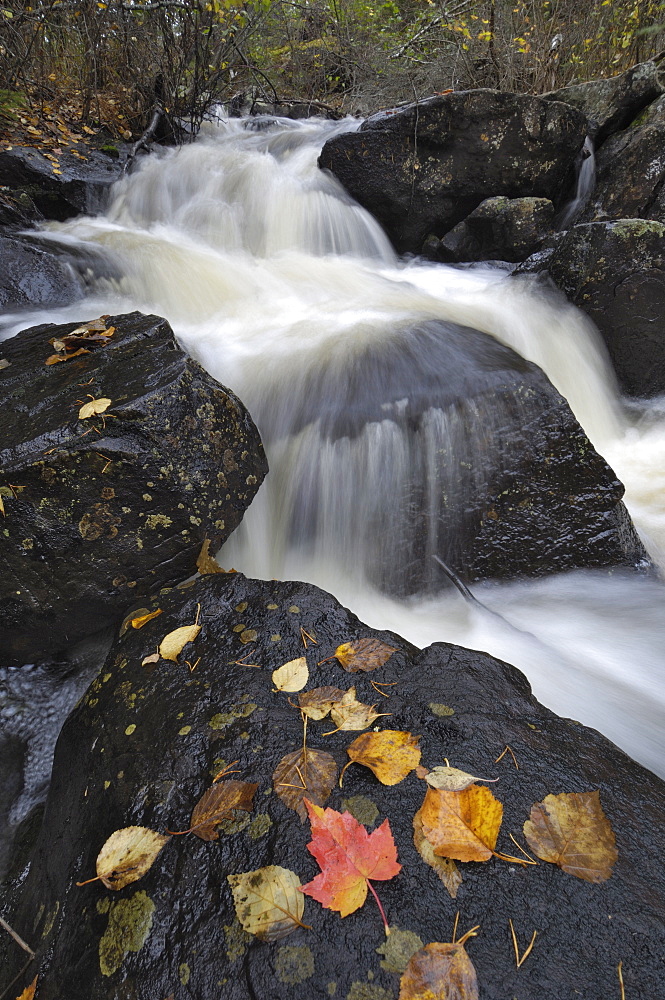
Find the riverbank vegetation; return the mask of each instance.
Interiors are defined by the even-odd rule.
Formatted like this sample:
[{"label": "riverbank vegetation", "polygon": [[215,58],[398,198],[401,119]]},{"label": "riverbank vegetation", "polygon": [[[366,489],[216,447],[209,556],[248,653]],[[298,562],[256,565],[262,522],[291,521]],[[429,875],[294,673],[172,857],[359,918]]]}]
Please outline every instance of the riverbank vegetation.
[{"label": "riverbank vegetation", "polygon": [[149,121],[153,107],[160,102],[172,122],[184,119],[195,132],[211,105],[249,90],[255,99],[271,103],[292,97],[322,101],[343,113],[362,112],[444,90],[484,87],[535,94],[596,77],[611,76],[665,48],[665,2],[658,0],[510,0],[178,0],[32,0],[7,0],[0,4],[0,126],[42,129],[54,115],[95,127],[105,126],[116,139],[140,135]]}]

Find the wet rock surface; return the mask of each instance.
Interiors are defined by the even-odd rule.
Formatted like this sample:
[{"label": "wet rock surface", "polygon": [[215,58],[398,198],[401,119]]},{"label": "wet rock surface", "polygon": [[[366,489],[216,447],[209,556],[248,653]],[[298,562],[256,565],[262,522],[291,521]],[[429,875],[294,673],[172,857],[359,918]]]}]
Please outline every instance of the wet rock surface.
[{"label": "wet rock surface", "polygon": [[586,136],[586,117],[571,106],[534,97],[486,90],[475,90],[432,97],[406,107],[378,113],[365,120],[358,132],[341,134],[325,143],[318,165],[331,170],[351,194],[380,221],[399,252],[419,253],[429,233],[440,238],[487,198],[500,195],[510,198],[539,197],[558,202],[572,181],[573,164]]},{"label": "wet rock surface", "polygon": [[[0,643],[0,663],[20,663],[66,646],[117,621],[128,601],[147,596],[154,588],[191,575],[203,540],[208,536],[213,552],[238,524],[267,471],[259,435],[243,405],[180,350],[167,323],[159,318],[136,313],[104,320],[116,333],[101,346],[90,342],[90,353],[48,366],[44,362],[56,350],[50,341],[76,329],[76,323],[35,327],[2,344],[2,356],[10,363],[0,371],[2,441],[0,487],[5,514],[0,527],[0,545],[5,569],[0,590],[0,611],[4,626]],[[80,406],[94,399],[110,399],[107,409],[96,416],[79,419]]]},{"label": "wet rock surface", "polygon": [[[302,583],[256,582],[235,575],[204,578],[186,590],[159,594],[161,616],[119,638],[100,674],[67,722],[58,743],[52,787],[29,873],[17,877],[5,893],[3,915],[36,951],[36,958],[13,988],[16,994],[39,973],[39,1000],[198,999],[222,995],[229,1000],[338,997],[347,1000],[395,1000],[406,946],[451,940],[456,911],[460,911],[458,934],[479,923],[480,935],[467,945],[484,1000],[523,996],[606,998],[618,993],[617,966],[621,960],[627,995],[656,998],[660,991],[664,912],[659,827],[665,803],[664,784],[634,763],[598,733],[553,715],[532,697],[526,679],[516,669],[486,655],[441,643],[420,651],[392,633],[371,630],[324,592]],[[377,889],[395,932],[387,942],[373,899],[345,919],[307,897],[302,927],[271,945],[250,936],[238,925],[227,876],[274,864],[293,870],[305,884],[319,872],[306,848],[311,830],[273,794],[271,774],[283,755],[302,746],[302,720],[286,694],[273,691],[271,670],[302,655],[311,667],[309,685],[357,686],[360,701],[381,703],[383,726],[420,735],[424,762],[429,768],[444,762],[499,780],[492,788],[505,807],[497,849],[513,854],[531,805],[550,793],[599,790],[601,803],[617,837],[618,860],[608,881],[593,885],[544,862],[528,869],[500,860],[459,865],[464,879],[454,900],[414,849],[412,821],[427,787],[412,772],[399,786],[382,786],[367,768],[353,765],[326,805],[351,810],[374,828],[389,817],[403,870]],[[160,831],[187,829],[192,808],[219,770],[234,761],[240,779],[259,783],[252,813],[223,823],[217,843],[190,836],[172,838],[143,879],[115,893],[96,883],[78,888],[74,883],[93,876],[97,851],[114,829],[141,824]],[[371,635],[398,648],[385,665],[369,674],[346,674],[335,659],[319,665],[342,642]],[[203,631],[179,659],[198,660],[196,670],[163,659],[151,670],[140,664],[168,631],[199,619]],[[332,726],[325,720],[308,724],[308,746],[329,752],[342,767],[355,731],[322,736]],[[24,955],[7,935],[0,936],[0,989],[24,966]],[[508,920],[512,919],[521,948],[538,932],[531,956],[516,970]],[[389,699],[379,698],[370,681],[388,684]],[[301,626],[319,642],[304,650]],[[520,770],[507,753],[496,761],[509,744]]]},{"label": "wet rock surface", "polygon": [[612,222],[594,223],[576,226],[561,239],[545,264],[551,277],[573,303],[583,310],[596,324],[606,344],[622,390],[630,396],[649,397],[665,392],[665,226],[659,222],[625,219]]},{"label": "wet rock surface", "polygon": [[18,236],[0,236],[0,308],[7,311],[46,305],[61,306],[81,298],[85,292],[82,278],[67,259],[53,254],[45,248]]},{"label": "wet rock surface", "polygon": [[511,262],[520,262],[536,252],[553,227],[554,207],[550,200],[542,198],[527,198],[511,199],[504,197],[493,197],[485,200],[465,219],[444,236],[437,246],[437,258],[443,262],[454,262],[496,260]]},{"label": "wet rock surface", "polygon": [[640,112],[663,93],[662,70],[658,61],[650,60],[632,67],[624,73],[608,79],[599,79],[571,85],[543,95],[546,100],[560,101],[572,105],[585,114],[589,120],[589,132],[598,147],[615,133],[629,125]]}]

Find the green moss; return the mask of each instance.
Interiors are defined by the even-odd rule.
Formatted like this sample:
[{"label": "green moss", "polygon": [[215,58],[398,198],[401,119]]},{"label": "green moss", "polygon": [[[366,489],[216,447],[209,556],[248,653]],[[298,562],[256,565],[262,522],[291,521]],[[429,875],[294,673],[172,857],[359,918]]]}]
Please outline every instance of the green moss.
[{"label": "green moss", "polygon": [[140,951],[151,930],[155,905],[144,891],[140,891],[129,897],[110,905],[108,926],[99,943],[99,955],[100,969],[103,975],[111,976],[119,969],[127,953]]},{"label": "green moss", "polygon": [[275,962],[275,971],[278,979],[283,983],[291,985],[299,984],[310,978],[314,972],[314,959],[311,949],[307,947],[289,946],[282,946],[278,950]]},{"label": "green moss", "polygon": [[191,972],[189,965],[186,963],[181,963],[178,968],[178,973],[181,984],[185,986],[189,983]]},{"label": "green moss", "polygon": [[377,985],[359,981],[352,984],[346,1000],[395,1000],[395,996],[393,992],[385,989]]},{"label": "green moss", "polygon": [[272,825],[272,821],[270,817],[267,813],[263,813],[256,816],[249,826],[248,834],[252,840],[256,840],[266,835]]},{"label": "green moss", "polygon": [[115,158],[119,158],[119,151],[116,145],[111,144],[107,144],[100,147],[100,151],[111,157]]}]

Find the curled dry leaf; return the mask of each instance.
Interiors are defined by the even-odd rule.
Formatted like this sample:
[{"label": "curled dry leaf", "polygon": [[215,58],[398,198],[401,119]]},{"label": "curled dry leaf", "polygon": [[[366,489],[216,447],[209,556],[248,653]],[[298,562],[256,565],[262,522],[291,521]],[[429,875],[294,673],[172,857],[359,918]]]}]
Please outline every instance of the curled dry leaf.
[{"label": "curled dry leaf", "polygon": [[461,791],[468,787],[477,781],[486,781],[493,782],[499,779],[488,779],[477,777],[450,766],[439,766],[434,768],[424,775],[424,779],[431,787],[442,790],[451,791]]},{"label": "curled dry leaf", "polygon": [[428,787],[422,807],[414,818],[414,827],[417,817],[422,826],[423,833],[432,846],[436,855],[452,858],[461,861],[485,861],[492,857],[502,820],[503,806],[485,786],[472,785],[461,791],[453,792]]},{"label": "curled dry leaf", "polygon": [[380,782],[385,785],[394,785],[400,782],[419,765],[421,754],[418,744],[420,737],[415,737],[409,732],[389,730],[384,730],[378,733],[372,732],[363,734],[355,739],[346,750],[350,760],[344,770],[353,762],[361,764],[371,769]]},{"label": "curled dry leaf", "polygon": [[333,703],[330,713],[331,717],[337,728],[324,735],[330,735],[334,732],[341,731],[355,731],[364,729],[371,725],[378,717],[387,715],[391,713],[379,713],[375,711],[375,707],[357,701],[356,694],[356,688],[352,687],[345,693],[340,701]]},{"label": "curled dry leaf", "polygon": [[476,973],[463,944],[441,943],[431,943],[413,955],[400,981],[399,1000],[478,1000],[479,996]]},{"label": "curled dry leaf", "polygon": [[77,350],[70,353],[50,355],[45,361],[45,365],[52,365],[61,362],[67,361],[75,357],[85,354],[89,354],[90,352],[83,348]]},{"label": "curled dry leaf", "polygon": [[237,809],[249,812],[253,807],[253,799],[259,784],[233,780],[228,780],[213,785],[205,791],[192,813],[189,829],[180,833],[193,833],[202,840],[207,841],[217,840],[219,835],[216,828],[222,820],[226,819],[231,811]]},{"label": "curled dry leaf", "polygon": [[160,655],[157,651],[156,653],[146,656],[142,661],[142,666],[147,666],[151,664],[155,664],[160,660]]},{"label": "curled dry leaf", "polygon": [[[99,879],[108,889],[119,890],[139,879],[149,870],[164,846],[171,838],[145,827],[132,826],[115,831],[106,841],[102,847],[96,860],[97,879],[87,880],[91,882]],[[84,882],[76,885],[88,884]]]},{"label": "curled dry leaf", "polygon": [[292,692],[296,692],[302,690],[308,682],[309,676],[309,672],[306,659],[305,657],[299,657],[285,663],[280,667],[273,671],[272,676],[272,681],[277,691]]},{"label": "curled dry leaf", "polygon": [[161,608],[153,611],[147,608],[139,608],[129,613],[123,621],[120,627],[119,632],[120,636],[124,636],[130,627],[137,629],[141,628],[151,620],[155,618],[162,613]]},{"label": "curled dry leaf", "polygon": [[36,975],[33,980],[23,991],[17,999],[18,1000],[33,1000],[35,995],[38,978]]},{"label": "curled dry leaf", "polygon": [[347,672],[372,671],[385,664],[392,654],[398,650],[375,638],[367,637],[344,643],[337,647],[334,655],[342,666]]},{"label": "curled dry leaf", "polygon": [[435,855],[433,847],[424,835],[419,811],[414,817],[413,823],[414,829],[414,844],[423,861],[433,869],[446,888],[451,898],[455,899],[459,888],[462,883],[462,876],[454,860],[448,858]]},{"label": "curled dry leaf", "polygon": [[305,797],[317,805],[322,806],[327,800],[336,782],[338,769],[334,759],[329,753],[304,747],[299,750],[288,754],[281,759],[272,776],[274,791],[287,807],[297,812],[303,822],[307,819],[307,811],[304,801]]},{"label": "curled dry leaf", "polygon": [[186,626],[182,626],[170,632],[164,637],[159,646],[159,653],[162,658],[176,662],[178,656],[186,644],[195,640],[198,636],[201,630],[201,626],[197,624]]},{"label": "curled dry leaf", "polygon": [[93,416],[99,415],[105,412],[111,404],[111,399],[104,397],[99,397],[101,398],[91,400],[87,403],[83,404],[79,409],[78,418],[82,420],[87,419]]},{"label": "curled dry leaf", "polygon": [[329,713],[333,704],[341,700],[345,694],[344,690],[330,686],[324,686],[300,693],[298,699],[300,710],[307,716],[313,720],[317,721],[326,717]]},{"label": "curled dry leaf", "polygon": [[272,865],[253,871],[226,876],[231,886],[237,918],[243,929],[263,941],[270,943],[285,937],[298,927],[307,927],[302,921],[304,910],[304,897],[300,890],[301,882],[294,872],[281,866]]},{"label": "curled dry leaf", "polygon": [[206,538],[203,542],[201,549],[196,562],[196,567],[200,575],[205,575],[216,574],[225,572],[221,566],[217,562],[215,558],[209,553],[210,543],[210,539]]},{"label": "curled dry leaf", "polygon": [[611,876],[612,868],[618,857],[614,832],[601,806],[599,792],[550,794],[542,802],[532,805],[530,819],[524,823],[524,834],[531,849],[542,860],[554,863],[570,874],[589,882],[598,883],[605,881]]}]

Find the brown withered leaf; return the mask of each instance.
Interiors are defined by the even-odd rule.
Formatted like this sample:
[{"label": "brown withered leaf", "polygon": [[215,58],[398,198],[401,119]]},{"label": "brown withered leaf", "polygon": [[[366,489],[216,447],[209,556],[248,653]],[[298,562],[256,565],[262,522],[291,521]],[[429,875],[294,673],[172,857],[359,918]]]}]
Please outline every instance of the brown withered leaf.
[{"label": "brown withered leaf", "polygon": [[477,777],[453,767],[447,766],[437,766],[422,776],[431,787],[448,791],[461,791],[468,787],[477,781],[495,781],[499,779],[488,779]]},{"label": "brown withered leaf", "polygon": [[201,626],[197,624],[186,626],[182,626],[168,633],[162,640],[159,646],[159,653],[162,658],[176,662],[178,656],[186,644],[195,640],[201,631]]},{"label": "brown withered leaf", "polygon": [[301,711],[307,716],[313,720],[318,721],[324,718],[328,715],[333,704],[341,699],[345,694],[344,690],[330,686],[323,686],[306,692],[301,692],[298,697],[298,703]]},{"label": "brown withered leaf", "polygon": [[17,999],[18,1000],[32,1000],[35,996],[36,989],[38,978],[36,975],[33,980],[23,991]]},{"label": "brown withered leaf", "polygon": [[413,955],[400,981],[399,1000],[478,1000],[479,994],[475,969],[462,943],[431,943]]},{"label": "brown withered leaf", "polygon": [[375,712],[375,705],[371,706],[358,701],[356,697],[356,687],[351,687],[339,701],[332,704],[330,714],[332,720],[337,728],[323,735],[330,735],[334,732],[341,731],[355,731],[364,729],[371,725],[378,717],[391,714]]},{"label": "brown withered leaf", "polygon": [[419,811],[413,818],[414,834],[414,844],[423,861],[433,869],[446,888],[451,898],[455,899],[459,888],[462,883],[462,876],[454,860],[448,858],[435,855],[433,847],[424,835]]},{"label": "brown withered leaf", "polygon": [[298,927],[309,929],[302,921],[306,899],[300,889],[301,883],[299,877],[292,871],[276,865],[271,865],[254,871],[230,875],[226,877],[232,889],[237,918],[243,929],[263,941],[271,943],[285,937]]},{"label": "brown withered leaf", "polygon": [[82,405],[79,410],[78,419],[89,419],[90,417],[100,415],[105,412],[112,403],[111,399],[104,397],[90,400],[89,402]]},{"label": "brown withered leaf", "polygon": [[605,881],[611,876],[612,868],[618,857],[614,833],[600,803],[599,790],[593,792],[548,794],[543,801],[532,805],[530,819],[524,823],[524,834],[531,849],[542,860],[554,863],[570,874],[589,882],[598,883]]},{"label": "brown withered leaf", "polygon": [[451,792],[428,787],[422,807],[416,815],[422,824],[423,833],[432,845],[435,854],[461,861],[487,861],[492,855],[502,821],[503,806],[485,786],[472,785],[461,791]]},{"label": "brown withered leaf", "polygon": [[306,657],[299,657],[285,663],[281,666],[272,672],[272,681],[276,690],[293,693],[301,690],[307,684],[309,677],[309,672]]},{"label": "brown withered leaf", "polygon": [[209,549],[211,544],[210,539],[206,538],[204,540],[196,562],[196,567],[200,575],[206,575],[224,573],[224,569],[219,565],[214,557],[210,554]]},{"label": "brown withered leaf", "polygon": [[415,737],[409,732],[390,730],[378,732],[364,733],[353,741],[346,750],[350,760],[343,771],[353,762],[361,764],[371,769],[380,782],[385,785],[394,785],[400,782],[413,770],[418,767],[421,757],[421,752],[418,746],[420,737]]},{"label": "brown withered leaf", "polygon": [[249,812],[253,807],[253,799],[259,784],[230,779],[214,784],[206,790],[192,812],[189,830],[179,833],[193,833],[202,840],[207,841],[217,840],[219,835],[216,828],[222,820],[226,819],[232,810],[239,809]]},{"label": "brown withered leaf", "polygon": [[285,755],[280,761],[272,776],[274,791],[287,807],[297,812],[303,823],[307,818],[307,810],[303,800],[306,797],[318,806],[323,806],[335,785],[338,771],[336,763],[331,755],[322,751],[306,748]]},{"label": "brown withered leaf", "polygon": [[352,673],[361,671],[366,672],[372,671],[385,664],[392,654],[398,650],[375,638],[367,637],[344,643],[337,647],[334,655],[345,670]]},{"label": "brown withered leaf", "polygon": [[88,882],[99,880],[109,889],[118,890],[139,879],[149,870],[164,846],[171,838],[148,828],[137,826],[132,826],[115,831],[106,841],[100,851],[96,860],[97,878],[76,885],[84,885]]},{"label": "brown withered leaf", "polygon": [[49,356],[45,361],[45,365],[52,365],[60,362],[64,362],[81,355],[91,353],[87,350],[82,348],[72,353],[54,354]]}]

